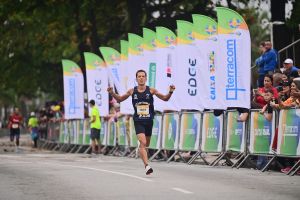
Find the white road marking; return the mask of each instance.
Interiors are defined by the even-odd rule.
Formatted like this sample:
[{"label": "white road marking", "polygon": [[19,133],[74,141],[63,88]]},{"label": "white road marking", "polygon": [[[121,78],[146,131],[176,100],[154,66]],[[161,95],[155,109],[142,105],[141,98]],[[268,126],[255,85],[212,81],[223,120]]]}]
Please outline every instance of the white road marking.
[{"label": "white road marking", "polygon": [[182,193],[188,194],[192,194],[194,193],[180,188],[171,188],[174,190]]},{"label": "white road marking", "polygon": [[42,164],[57,165],[62,166],[75,168],[84,169],[90,170],[103,172],[108,173],[115,174],[128,177],[133,178],[147,182],[153,182],[153,180],[137,176],[125,173],[114,171],[107,170],[103,169],[87,167],[79,166],[70,165],[66,165],[55,163],[56,164],[52,163],[41,162],[38,164]]}]

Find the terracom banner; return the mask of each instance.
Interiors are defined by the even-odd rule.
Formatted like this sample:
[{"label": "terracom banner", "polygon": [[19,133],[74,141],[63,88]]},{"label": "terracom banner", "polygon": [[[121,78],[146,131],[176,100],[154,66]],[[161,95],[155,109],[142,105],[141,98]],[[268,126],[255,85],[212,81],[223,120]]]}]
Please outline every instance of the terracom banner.
[{"label": "terracom banner", "polygon": [[291,109],[287,110],[281,110],[280,113],[279,118],[278,137],[277,150],[277,154],[283,155],[294,156],[299,156],[300,154],[300,109]]},{"label": "terracom banner", "polygon": [[226,142],[226,151],[233,151],[240,152],[244,152],[245,148],[245,132],[246,134],[245,126],[245,122],[238,122],[237,119],[239,115],[240,114],[236,111],[228,111],[227,114],[227,123]]},{"label": "terracom banner", "polygon": [[[156,57],[157,64],[156,71],[156,89],[162,93],[167,94],[169,90],[169,85],[173,84],[177,86],[174,82],[173,74],[175,70],[177,61],[176,56],[175,47],[176,49],[176,35],[170,30],[164,27],[156,27],[157,42]],[[155,97],[156,104],[155,105],[155,110],[163,111],[164,110],[178,110],[178,107],[176,105],[176,99],[172,98],[167,102],[159,100]],[[173,96],[177,92],[175,89]]]},{"label": "terracom banner", "polygon": [[109,84],[112,88],[113,85],[113,83],[117,90],[117,92],[119,92],[123,91],[122,88],[120,76],[120,53],[116,50],[110,47],[100,47],[99,49],[103,57],[105,62],[108,69]]},{"label": "terracom banner", "polygon": [[63,71],[64,87],[64,97],[65,115],[65,119],[84,119],[84,83],[82,71],[76,63],[70,60],[62,60]]},{"label": "terracom banner", "polygon": [[272,146],[274,141],[275,129],[275,112],[273,112],[273,117],[272,121],[269,121],[265,119],[264,115],[261,114],[257,111],[251,111],[250,124],[251,124],[250,129],[250,140],[249,149],[250,153],[255,154],[273,154],[272,150]]},{"label": "terracom banner", "polygon": [[216,98],[221,98],[225,101],[223,107],[239,107],[250,108],[250,94],[251,58],[251,49],[250,34],[246,23],[242,17],[234,11],[227,8],[220,7],[216,8],[218,20],[218,41],[220,50],[216,58],[220,60],[218,62],[223,70],[216,71],[217,82],[216,93]]},{"label": "terracom banner", "polygon": [[144,42],[143,55],[143,59],[145,63],[146,71],[148,76],[147,77],[147,86],[155,88],[156,86],[156,56],[155,52],[156,46],[156,33],[153,31],[149,29],[145,28],[143,28],[143,36]]},{"label": "terracom banner", "polygon": [[200,61],[197,49],[194,43],[193,28],[193,23],[181,20],[177,20],[177,39],[176,56],[177,60],[176,65],[179,66],[175,68],[173,76],[177,83],[181,83],[176,85],[176,92],[174,92],[173,97],[176,101],[178,108],[183,109],[188,109],[203,110],[203,104],[201,100],[202,93],[199,88],[199,84],[206,84],[208,83],[201,82],[202,76],[200,72]]},{"label": "terracom banner", "polygon": [[109,99],[107,90],[108,84],[108,75],[105,63],[98,55],[91,53],[85,52],[84,54],[86,69],[87,90],[88,94],[88,100],[94,99],[97,106],[98,107],[100,112],[100,116],[107,116],[109,113]]},{"label": "terracom banner", "polygon": [[217,57],[219,47],[218,46],[218,39],[217,30],[218,24],[212,19],[206,16],[202,15],[196,14],[192,15],[193,21],[193,29],[194,43],[197,50],[197,59],[199,67],[199,73],[201,77],[197,82],[198,93],[201,93],[201,102],[203,107],[210,109],[225,109],[223,99],[217,97],[216,87],[217,88],[216,82],[218,78],[217,71],[221,71],[218,74],[224,73],[224,69],[217,63],[216,55]]},{"label": "terracom banner", "polygon": [[223,114],[219,116],[215,116],[212,112],[204,112],[203,116],[202,133],[202,137],[201,150],[204,152],[221,152],[222,150],[223,130]]},{"label": "terracom banner", "polygon": [[200,135],[201,117],[201,113],[182,113],[181,117],[180,128],[180,129],[179,150],[190,151],[195,151],[199,150],[200,140]]},{"label": "terracom banner", "polygon": [[162,119],[162,115],[155,115],[155,116],[153,120],[153,125],[152,134],[149,147],[151,149],[160,149],[161,145],[161,135]]},{"label": "terracom banner", "polygon": [[177,113],[165,113],[163,117],[163,130],[162,135],[163,133],[162,140],[162,149],[171,150],[179,149],[178,148],[179,130],[179,114]]}]

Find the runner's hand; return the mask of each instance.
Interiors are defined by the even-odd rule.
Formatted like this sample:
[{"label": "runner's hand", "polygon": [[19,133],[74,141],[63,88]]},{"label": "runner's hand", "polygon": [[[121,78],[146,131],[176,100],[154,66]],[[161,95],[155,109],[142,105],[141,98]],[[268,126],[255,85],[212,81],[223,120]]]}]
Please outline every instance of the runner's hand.
[{"label": "runner's hand", "polygon": [[175,86],[174,85],[170,85],[169,88],[169,92],[171,93],[175,90]]},{"label": "runner's hand", "polygon": [[113,88],[112,87],[108,87],[107,90],[109,94],[112,94],[113,92]]}]

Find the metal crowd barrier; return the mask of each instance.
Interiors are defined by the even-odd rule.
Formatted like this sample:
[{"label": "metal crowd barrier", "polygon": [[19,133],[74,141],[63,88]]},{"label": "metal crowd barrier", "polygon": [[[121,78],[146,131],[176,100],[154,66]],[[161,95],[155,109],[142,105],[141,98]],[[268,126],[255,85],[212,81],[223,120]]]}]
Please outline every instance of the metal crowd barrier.
[{"label": "metal crowd barrier", "polygon": [[[271,123],[257,110],[251,110],[248,122],[237,122],[238,115],[238,111],[227,111],[219,116],[215,116],[212,112],[183,112],[165,113],[155,116],[153,130],[149,148],[156,151],[149,160],[155,159],[158,154],[165,151],[175,151],[172,155],[166,159],[169,163],[175,155],[179,155],[181,159],[191,165],[199,156],[207,164],[214,166],[223,158],[234,167],[240,168],[247,160],[251,155],[271,157],[268,164],[262,170],[264,172],[277,157],[300,158],[300,109],[289,109],[287,110],[282,110],[278,113],[274,111]],[[71,152],[80,152],[83,147],[86,147],[85,154],[90,148],[90,130],[88,120],[71,120],[59,123],[50,123],[48,127],[48,141],[52,143],[56,143],[55,150],[59,150]],[[100,141],[104,148],[110,147],[112,153],[118,150],[125,150],[122,155],[125,156],[128,152],[129,156],[137,155],[138,142],[135,133],[132,117],[128,116],[122,116],[116,121],[105,121],[101,118],[102,125]],[[209,163],[203,155],[208,153],[218,154],[217,158],[213,161]],[[194,152],[193,157],[189,161],[181,157],[181,152]],[[292,168],[288,174],[293,175],[300,169],[300,160]],[[239,154],[233,160],[228,156],[232,153]],[[277,126],[278,128],[278,137],[275,136]]]}]

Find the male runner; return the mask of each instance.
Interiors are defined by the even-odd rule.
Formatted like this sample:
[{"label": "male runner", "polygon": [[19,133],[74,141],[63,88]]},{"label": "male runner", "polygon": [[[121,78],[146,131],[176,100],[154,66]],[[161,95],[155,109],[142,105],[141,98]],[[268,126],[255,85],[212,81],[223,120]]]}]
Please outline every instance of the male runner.
[{"label": "male runner", "polygon": [[10,141],[13,142],[14,142],[14,138],[16,138],[16,143],[15,141],[16,148],[16,152],[20,151],[19,150],[19,146],[20,132],[20,126],[21,126],[23,121],[23,117],[20,115],[19,110],[18,108],[15,108],[14,113],[10,116],[9,120],[10,136]]},{"label": "male runner", "polygon": [[133,116],[134,124],[137,136],[140,143],[139,150],[140,156],[145,166],[146,175],[152,174],[153,170],[148,164],[148,157],[146,149],[149,146],[151,138],[153,123],[154,114],[153,95],[155,95],[160,99],[165,101],[169,100],[172,94],[175,89],[175,85],[170,85],[168,94],[164,95],[160,93],[155,89],[148,86],[146,86],[147,77],[147,73],[143,70],[138,70],[136,73],[136,80],[139,85],[129,90],[123,95],[119,95],[113,92],[113,88],[111,86],[106,90],[119,102],[126,100],[130,96],[132,96],[132,104],[134,108],[134,114]]}]

